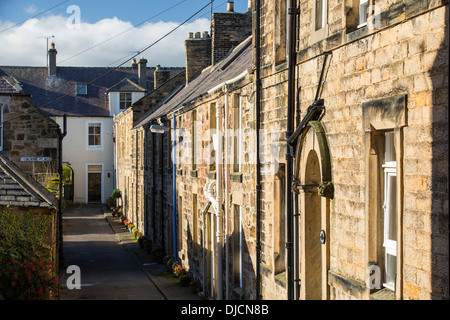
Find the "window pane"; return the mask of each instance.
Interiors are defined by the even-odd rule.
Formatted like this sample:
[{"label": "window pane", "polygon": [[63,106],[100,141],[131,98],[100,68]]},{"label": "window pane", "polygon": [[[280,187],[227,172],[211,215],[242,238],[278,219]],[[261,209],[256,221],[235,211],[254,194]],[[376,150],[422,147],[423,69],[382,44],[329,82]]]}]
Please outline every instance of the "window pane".
[{"label": "window pane", "polygon": [[100,137],[101,139],[100,135],[96,135],[94,136],[95,138],[95,145],[100,145],[101,144],[101,140]]},{"label": "window pane", "polygon": [[390,131],[385,133],[385,160],[386,164],[387,162],[396,161],[396,154],[394,142],[394,132]]},{"label": "window pane", "polygon": [[324,9],[323,4],[324,0],[316,0],[316,9],[315,26],[315,30],[318,30],[322,28],[323,26],[323,11]]},{"label": "window pane", "polygon": [[394,175],[388,175],[388,196],[390,200],[389,202],[388,212],[388,216],[387,218],[389,219],[387,236],[389,240],[397,240],[397,229],[396,196],[396,176]]},{"label": "window pane", "polygon": [[366,24],[367,22],[368,12],[369,4],[368,0],[360,0],[359,11],[359,26],[362,26]]},{"label": "window pane", "polygon": [[101,172],[102,170],[102,166],[100,165],[88,165],[88,172]]},{"label": "window pane", "polygon": [[395,289],[396,268],[396,256],[391,255],[386,253],[385,258],[385,281],[384,285],[389,288],[393,290]]},{"label": "window pane", "polygon": [[90,135],[89,136],[89,145],[94,145],[94,136]]}]

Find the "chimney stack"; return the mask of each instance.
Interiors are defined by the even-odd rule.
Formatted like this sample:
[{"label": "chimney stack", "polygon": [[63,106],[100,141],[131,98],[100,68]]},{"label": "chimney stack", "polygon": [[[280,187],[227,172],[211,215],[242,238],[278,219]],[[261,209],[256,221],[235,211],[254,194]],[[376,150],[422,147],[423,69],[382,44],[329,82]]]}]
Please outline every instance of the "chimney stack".
[{"label": "chimney stack", "polygon": [[211,20],[212,36],[212,54],[211,63],[214,65],[221,61],[229,54],[231,49],[235,47],[247,38],[252,35],[252,16],[250,12],[244,13],[240,13],[234,12],[234,1],[228,1],[228,11],[221,13],[214,13]]},{"label": "chimney stack", "polygon": [[146,59],[142,58],[141,58],[138,63],[138,69],[139,85],[144,88],[147,89],[147,71],[146,66],[148,61]]},{"label": "chimney stack", "polygon": [[195,32],[195,37],[193,32],[188,32],[188,37],[185,41],[186,55],[186,85],[205,68],[211,65],[211,43],[212,39],[206,30],[203,34],[203,36],[201,32]]},{"label": "chimney stack", "polygon": [[136,59],[132,59],[131,67],[134,69],[136,69],[138,65],[137,64]]},{"label": "chimney stack", "polygon": [[56,59],[57,51],[55,48],[55,43],[53,42],[52,41],[50,49],[48,51],[48,55],[49,63],[48,72],[49,76],[56,76],[57,67],[56,66]]},{"label": "chimney stack", "polygon": [[160,65],[157,65],[154,74],[154,89],[156,89],[162,85],[164,83],[170,79],[170,70],[161,69]]}]

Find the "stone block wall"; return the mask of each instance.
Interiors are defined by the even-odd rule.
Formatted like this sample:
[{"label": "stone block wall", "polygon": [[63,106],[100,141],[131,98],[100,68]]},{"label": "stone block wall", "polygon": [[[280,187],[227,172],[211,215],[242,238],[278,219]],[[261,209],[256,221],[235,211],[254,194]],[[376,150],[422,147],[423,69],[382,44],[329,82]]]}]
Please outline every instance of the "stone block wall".
[{"label": "stone block wall", "polygon": [[[31,175],[43,173],[53,174],[58,172],[58,150],[59,126],[39,109],[34,103],[30,96],[23,95],[15,95],[11,96],[0,96],[0,105],[3,110],[3,149],[1,152],[5,155],[25,172]],[[42,157],[49,158],[51,161],[23,161],[22,157]]]},{"label": "stone block wall", "polygon": [[[377,1],[380,11],[380,23],[376,29],[365,27],[355,29],[346,19],[349,10],[341,0],[329,0],[327,33],[319,34],[312,29],[313,1],[300,1],[301,8],[296,73],[297,88],[301,86],[299,110],[302,119],[315,97],[323,65],[326,61],[324,84],[320,97],[325,100],[326,112],[323,121],[331,155],[334,198],[330,203],[330,214],[328,294],[330,299],[369,299],[370,290],[365,285],[367,278],[367,268],[372,261],[371,233],[374,227],[368,213],[371,194],[368,190],[367,166],[370,147],[366,138],[370,130],[365,127],[366,120],[363,114],[363,103],[403,95],[406,99],[405,115],[401,127],[401,157],[402,193],[401,202],[403,206],[400,231],[396,299],[448,299],[448,251],[448,234],[444,230],[448,223],[448,166],[448,113],[448,1]],[[286,127],[286,71],[273,63],[274,1],[262,1],[262,96],[263,102],[262,127],[270,130],[271,134],[277,130],[283,132]],[[269,258],[273,253],[273,240],[276,232],[264,223],[263,234],[263,297],[269,299],[285,298],[287,293],[274,280],[274,263]],[[263,177],[262,214],[268,222],[275,221],[271,191],[274,185],[269,177]],[[329,59],[325,60],[326,53],[330,53]],[[265,133],[269,142],[270,133]],[[281,137],[280,147],[284,144]]]},{"label": "stone block wall", "polygon": [[[256,187],[255,172],[256,154],[254,100],[251,85],[243,84],[229,90],[226,98],[224,92],[214,93],[196,100],[187,109],[176,114],[177,130],[184,130],[183,142],[177,145],[177,172],[176,176],[179,243],[178,254],[182,262],[205,287],[209,296],[217,298],[218,282],[211,283],[211,273],[217,280],[216,244],[217,220],[212,206],[202,215],[208,202],[204,189],[206,182],[216,182],[218,171],[222,168],[224,179],[222,183],[224,197],[223,201],[224,229],[222,260],[224,297],[231,299],[255,299],[256,273],[256,196],[254,191]],[[241,104],[242,163],[240,172],[233,170],[233,134],[240,135],[232,125],[239,99]],[[223,134],[226,132],[228,138],[227,165],[221,167],[212,150],[211,133]],[[236,261],[233,262],[233,255],[238,254],[238,224],[242,224],[242,268],[243,286],[240,287],[239,277],[235,276],[238,267]],[[191,159],[192,121],[196,122],[197,160],[194,167]],[[215,128],[210,126],[215,122],[217,108],[224,117],[225,127],[217,123]],[[238,221],[237,210],[241,209],[240,222]],[[228,104],[227,113],[225,113],[225,104]]]}]

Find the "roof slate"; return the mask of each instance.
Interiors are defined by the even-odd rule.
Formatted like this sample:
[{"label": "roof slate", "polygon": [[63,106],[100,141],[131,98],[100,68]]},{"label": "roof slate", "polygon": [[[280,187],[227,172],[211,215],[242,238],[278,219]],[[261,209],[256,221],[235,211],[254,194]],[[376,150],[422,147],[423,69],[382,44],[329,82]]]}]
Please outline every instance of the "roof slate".
[{"label": "roof slate", "polygon": [[[65,114],[69,116],[109,116],[109,109],[107,95],[107,90],[127,78],[133,82],[137,83],[138,79],[137,68],[127,67],[114,68],[102,67],[57,67],[57,76],[48,76],[48,67],[4,66],[0,66],[0,76],[5,74],[14,77],[22,86],[24,93],[30,94],[37,105],[47,114],[51,116],[61,116]],[[87,95],[76,95],[76,85],[89,83],[98,78],[100,78],[87,86]],[[147,67],[147,85],[148,89],[152,89],[154,72],[155,68],[151,67]],[[170,68],[172,77],[184,68]]]},{"label": "roof slate", "polygon": [[56,200],[53,194],[52,194],[44,187],[32,178],[26,174],[12,162],[1,154],[0,155],[0,205],[2,206],[31,207],[56,208]]}]

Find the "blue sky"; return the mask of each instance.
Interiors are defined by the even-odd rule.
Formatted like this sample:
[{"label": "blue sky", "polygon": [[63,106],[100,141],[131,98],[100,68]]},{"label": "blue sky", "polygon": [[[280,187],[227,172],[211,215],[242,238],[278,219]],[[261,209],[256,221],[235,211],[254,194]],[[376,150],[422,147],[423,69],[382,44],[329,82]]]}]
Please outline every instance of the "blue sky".
[{"label": "blue sky", "polygon": [[[57,62],[61,65],[76,66],[112,66],[121,62],[124,57],[140,50],[174,28],[210,2],[210,0],[130,0],[126,1],[86,0],[0,0],[0,44],[0,65],[24,65],[37,66],[46,64],[46,36],[54,36],[49,41],[54,41],[58,52]],[[184,66],[184,40],[188,32],[209,31],[211,6],[207,8],[181,28],[143,54],[153,65],[160,64],[164,66]],[[235,12],[247,12],[248,0],[234,0]],[[226,12],[226,0],[214,0],[213,12]],[[71,6],[78,6],[80,20],[77,28],[73,28],[74,18],[75,11],[70,10]]]},{"label": "blue sky", "polygon": [[[71,5],[76,5],[80,7],[81,11],[81,19],[85,22],[94,23],[102,19],[116,17],[124,21],[129,21],[135,25],[175,5],[177,6],[158,17],[159,20],[167,21],[182,22],[192,14],[210,2],[210,0],[129,0],[125,1],[111,0],[70,0],[66,2],[62,0],[0,0],[0,20],[5,20],[18,23],[57,5],[60,5],[42,15],[67,15],[66,10]],[[216,0],[212,3],[214,12],[221,12],[226,10],[226,0]],[[248,0],[234,0],[236,12],[246,12]],[[201,13],[208,15],[210,8]]]}]

